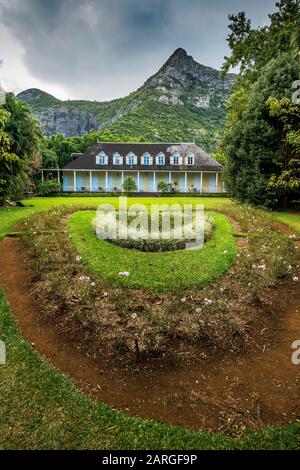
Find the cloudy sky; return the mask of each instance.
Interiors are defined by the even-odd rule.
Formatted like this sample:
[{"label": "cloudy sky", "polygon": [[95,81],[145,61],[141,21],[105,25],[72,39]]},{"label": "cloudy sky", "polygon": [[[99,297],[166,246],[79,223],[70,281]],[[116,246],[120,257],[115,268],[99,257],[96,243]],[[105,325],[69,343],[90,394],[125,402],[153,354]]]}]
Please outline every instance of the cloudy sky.
[{"label": "cloudy sky", "polygon": [[126,95],[137,88],[151,75],[156,72],[176,48],[182,47],[199,62],[220,69],[224,55],[228,53],[226,45],[228,14],[245,10],[255,26],[268,24],[268,13],[275,10],[275,0],[11,0],[0,0],[0,80],[7,90],[20,91],[27,88],[38,87],[62,99],[77,99],[108,100]]}]

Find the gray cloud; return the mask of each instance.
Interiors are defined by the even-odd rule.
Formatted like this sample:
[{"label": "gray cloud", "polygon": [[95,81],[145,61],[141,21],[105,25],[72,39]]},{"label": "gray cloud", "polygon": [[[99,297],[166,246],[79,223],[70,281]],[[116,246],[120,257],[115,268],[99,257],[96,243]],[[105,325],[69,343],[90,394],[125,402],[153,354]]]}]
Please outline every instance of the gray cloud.
[{"label": "gray cloud", "polygon": [[[246,9],[249,17],[254,18],[254,24],[265,24],[267,20],[267,13],[274,10],[275,0],[193,0],[0,0],[0,23],[10,30],[14,37],[24,47],[24,62],[29,74],[40,81],[63,87],[69,93],[70,97],[94,99],[109,99],[125,95],[139,86],[154,73],[177,47],[184,47],[197,61],[217,68],[221,67],[224,55],[228,52],[226,45],[228,14]],[[7,44],[8,49],[12,46]]]}]

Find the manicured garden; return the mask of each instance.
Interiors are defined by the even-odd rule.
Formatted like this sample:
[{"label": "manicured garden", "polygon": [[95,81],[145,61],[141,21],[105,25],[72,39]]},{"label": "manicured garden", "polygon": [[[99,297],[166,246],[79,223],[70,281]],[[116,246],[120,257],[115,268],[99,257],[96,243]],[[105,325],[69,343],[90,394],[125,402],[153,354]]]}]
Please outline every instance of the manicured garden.
[{"label": "manicured garden", "polygon": [[[204,203],[206,209],[212,211],[216,226],[214,236],[202,250],[197,251],[197,259],[185,251],[169,253],[142,253],[124,249],[99,240],[92,231],[91,222],[94,213],[90,210],[101,202],[101,198],[41,198],[31,200],[26,208],[0,209],[0,238],[4,237],[16,223],[27,217],[27,243],[32,244],[40,262],[38,269],[43,273],[45,267],[50,268],[48,280],[58,281],[54,276],[55,267],[50,264],[44,248],[53,248],[65,240],[65,247],[74,259],[73,242],[83,262],[71,261],[71,265],[77,272],[69,277],[66,268],[64,281],[72,290],[72,279],[88,274],[99,290],[108,289],[108,299],[128,288],[132,290],[132,302],[138,298],[138,288],[155,288],[149,299],[145,298],[145,305],[155,304],[159,298],[159,310],[164,297],[160,297],[159,291],[165,291],[166,284],[172,288],[180,285],[179,292],[173,298],[178,309],[187,307],[193,311],[196,304],[204,300],[195,299],[189,291],[194,279],[197,287],[202,286],[226,272],[235,260],[237,239],[233,237],[233,230],[228,220],[236,212],[244,234],[251,232],[258,219],[263,229],[252,234],[251,250],[244,253],[239,246],[239,263],[244,264],[240,284],[252,282],[252,286],[247,288],[253,297],[260,296],[270,282],[283,275],[284,264],[278,264],[277,245],[286,261],[292,258],[291,243],[275,231],[264,235],[273,216],[262,213],[256,213],[230,205],[228,200],[204,199],[192,199],[193,204]],[[299,422],[278,429],[270,427],[258,432],[247,432],[239,439],[232,439],[224,435],[192,431],[143,419],[133,418],[109,408],[79,391],[73,382],[40,357],[33,347],[22,339],[2,290],[0,296],[0,337],[7,343],[7,365],[0,367],[1,399],[1,421],[2,448],[43,449],[49,448],[154,449],[295,449],[299,447]],[[48,224],[54,231],[53,224],[64,214],[71,214],[69,228],[73,240],[56,223],[57,235],[41,233]],[[297,229],[299,222],[299,215],[279,214],[277,218]],[[214,300],[222,311],[226,302],[221,285],[217,285],[215,292],[222,290],[219,298],[215,295]],[[94,293],[77,283],[75,288],[84,290],[85,301],[91,305]],[[68,206],[51,212],[44,218],[34,218],[34,213],[49,210],[55,206]],[[209,318],[215,310],[210,304],[202,309],[210,329]],[[149,257],[160,260],[155,269],[148,271]],[[209,257],[209,262],[194,276],[191,271],[197,270],[197,263],[204,265],[204,256]],[[117,275],[122,270],[138,274],[122,278]],[[57,264],[63,252],[51,251]],[[235,312],[235,303],[242,291],[238,291],[237,299],[232,299],[230,307]],[[177,259],[172,265],[165,261],[165,256]],[[262,257],[267,260],[265,269],[260,269]],[[58,300],[63,293],[58,285],[56,292]],[[191,202],[190,198],[180,198],[176,202]],[[110,293],[110,285],[115,286],[116,294]],[[118,199],[112,198],[108,203],[116,205]],[[233,277],[228,276],[228,286],[233,284]],[[185,273],[183,277],[176,278],[179,270]],[[108,269],[113,264],[115,268],[113,275]],[[148,198],[142,202],[150,204],[152,199]],[[253,269],[254,256],[258,269]],[[185,289],[187,299],[181,299]],[[224,291],[230,293],[226,283]],[[252,257],[247,265],[248,254]],[[173,277],[167,274],[173,270]],[[126,301],[123,314],[126,315]],[[133,315],[130,307],[128,315]],[[263,252],[258,248],[264,245]],[[90,209],[82,212],[78,209]],[[250,220],[249,214],[256,220]],[[135,265],[135,256],[139,259]],[[142,277],[143,284],[138,283]],[[224,211],[225,215],[216,212]]]},{"label": "manicured garden", "polygon": [[[212,239],[207,242],[202,249],[192,250],[182,250],[173,252],[151,253],[143,253],[113,245],[107,241],[98,239],[93,231],[92,222],[95,216],[95,211],[84,211],[73,214],[70,218],[69,229],[76,249],[88,268],[115,285],[122,287],[144,288],[157,291],[172,290],[197,287],[201,287],[222,275],[234,263],[236,252],[236,244],[233,236],[231,224],[223,214],[209,213],[216,227]],[[129,276],[119,276],[120,272],[128,272]]]}]

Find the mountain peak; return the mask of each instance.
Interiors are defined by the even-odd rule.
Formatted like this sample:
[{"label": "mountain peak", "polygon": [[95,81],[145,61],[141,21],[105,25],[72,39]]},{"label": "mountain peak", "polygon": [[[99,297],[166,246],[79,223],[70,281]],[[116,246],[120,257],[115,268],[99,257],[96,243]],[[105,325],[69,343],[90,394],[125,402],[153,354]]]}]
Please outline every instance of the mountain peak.
[{"label": "mountain peak", "polygon": [[36,102],[40,105],[41,103],[47,105],[53,105],[61,102],[57,98],[50,94],[42,90],[35,88],[31,88],[26,90],[25,90],[20,93],[17,95],[17,99],[20,100],[28,102],[32,106],[34,106]]},{"label": "mountain peak", "polygon": [[194,60],[192,56],[188,55],[186,51],[182,48],[177,48],[157,73],[148,80],[148,84],[153,87],[164,85],[173,87],[177,87],[179,83],[184,87],[190,84],[191,81],[196,80],[202,82],[213,82],[217,81],[221,84],[228,81],[227,77],[223,80],[219,71],[207,66],[200,64]]},{"label": "mountain peak", "polygon": [[172,57],[187,57],[188,55],[186,50],[180,47],[178,48],[177,48],[171,56]]}]

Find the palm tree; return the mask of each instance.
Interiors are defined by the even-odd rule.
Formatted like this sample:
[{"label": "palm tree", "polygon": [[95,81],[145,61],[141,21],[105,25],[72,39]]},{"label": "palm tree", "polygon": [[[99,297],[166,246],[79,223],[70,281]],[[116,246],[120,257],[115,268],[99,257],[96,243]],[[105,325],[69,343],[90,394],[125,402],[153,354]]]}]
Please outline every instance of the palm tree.
[{"label": "palm tree", "polygon": [[11,151],[17,155],[23,160],[29,163],[31,159],[35,158],[38,151],[39,145],[41,138],[41,131],[40,126],[37,120],[33,118],[30,110],[28,106],[25,102],[17,100],[13,93],[7,93],[4,108],[11,114],[6,125],[6,130],[10,137],[10,143]]}]

